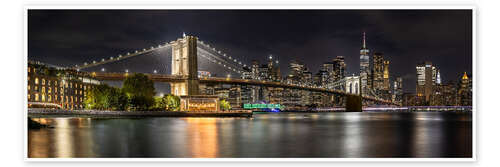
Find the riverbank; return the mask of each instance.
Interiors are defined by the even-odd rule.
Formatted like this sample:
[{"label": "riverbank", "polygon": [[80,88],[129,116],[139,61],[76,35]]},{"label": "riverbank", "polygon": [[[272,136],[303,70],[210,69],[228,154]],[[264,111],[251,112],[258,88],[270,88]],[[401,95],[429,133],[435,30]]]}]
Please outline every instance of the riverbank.
[{"label": "riverbank", "polygon": [[171,111],[113,111],[91,110],[68,110],[52,109],[28,108],[28,117],[35,117],[33,118],[42,117],[52,117],[56,116],[67,117],[75,116],[76,117],[252,117],[252,111],[248,110],[239,110],[216,112],[193,112]]}]

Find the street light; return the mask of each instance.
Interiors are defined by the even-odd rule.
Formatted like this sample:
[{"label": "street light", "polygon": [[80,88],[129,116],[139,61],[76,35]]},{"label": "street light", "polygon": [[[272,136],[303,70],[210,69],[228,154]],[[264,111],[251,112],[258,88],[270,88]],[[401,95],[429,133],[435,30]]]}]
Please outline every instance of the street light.
[{"label": "street light", "polygon": [[152,71],[154,72],[155,75],[157,72],[157,70]]},{"label": "street light", "polygon": [[102,68],[101,71],[104,72],[105,72],[105,68]]}]

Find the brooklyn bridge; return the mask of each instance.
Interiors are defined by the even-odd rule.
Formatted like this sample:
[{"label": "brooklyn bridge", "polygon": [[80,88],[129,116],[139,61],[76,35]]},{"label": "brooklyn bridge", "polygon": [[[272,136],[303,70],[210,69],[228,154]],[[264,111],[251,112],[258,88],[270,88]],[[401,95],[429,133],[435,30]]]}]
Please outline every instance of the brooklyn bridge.
[{"label": "brooklyn bridge", "polygon": [[[219,86],[226,85],[242,87],[253,89],[270,89],[276,92],[287,90],[307,91],[313,93],[318,93],[325,97],[327,103],[333,103],[325,106],[344,105],[347,110],[361,110],[361,106],[376,105],[399,105],[390,100],[379,97],[369,89],[362,91],[360,87],[360,80],[350,80],[345,78],[336,81],[328,86],[309,85],[289,83],[277,81],[270,81],[255,79],[250,79],[242,77],[246,69],[250,67],[242,61],[233,56],[226,54],[193,36],[184,35],[176,40],[148,48],[146,48],[96,61],[87,62],[69,67],[81,72],[87,73],[91,76],[102,81],[123,81],[126,77],[132,73],[141,73],[146,75],[155,82],[168,83],[172,94],[178,96],[209,95],[213,95],[213,88]],[[171,56],[171,62],[161,62],[170,66],[170,72],[155,70],[148,72],[140,72],[130,71],[131,66],[148,66],[148,64],[138,63],[121,67],[120,71],[108,71],[106,67],[116,63],[124,62],[135,57],[146,57],[154,53],[160,56]],[[200,76],[199,71],[200,65],[209,63],[216,66],[218,71],[223,71],[229,75],[226,76]],[[280,100],[276,100],[268,99],[270,103],[284,103]],[[254,104],[256,99],[246,101]]]}]

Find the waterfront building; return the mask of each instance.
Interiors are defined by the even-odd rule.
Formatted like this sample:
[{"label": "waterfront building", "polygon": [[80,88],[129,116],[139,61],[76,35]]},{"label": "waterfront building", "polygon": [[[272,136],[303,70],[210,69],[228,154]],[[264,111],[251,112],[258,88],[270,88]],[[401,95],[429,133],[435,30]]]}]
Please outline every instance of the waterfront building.
[{"label": "waterfront building", "polygon": [[435,106],[454,106],[456,105],[457,93],[456,85],[455,83],[450,81],[446,84],[438,84],[435,86],[435,90],[433,96],[431,96],[430,105]]},{"label": "waterfront building", "polygon": [[373,55],[372,82],[372,88],[376,91],[378,91],[383,90],[384,86],[384,64],[383,53],[379,52],[375,52]]},{"label": "waterfront building", "polygon": [[334,77],[333,75],[334,81],[337,81],[345,78],[345,72],[346,66],[345,61],[343,56],[338,56],[333,60],[334,68]]},{"label": "waterfront building", "polygon": [[290,74],[287,77],[289,85],[290,84],[297,84],[301,83],[301,82],[304,78],[304,74],[306,70],[305,69],[304,64],[301,63],[297,61],[293,60],[289,65],[290,70]]},{"label": "waterfront building", "polygon": [[325,80],[324,87],[326,88],[330,88],[332,85],[334,81],[334,63],[332,62],[325,62],[321,67],[321,72],[322,70],[325,74]]},{"label": "waterfront building", "polygon": [[282,81],[281,80],[281,74],[279,66],[279,60],[271,55],[268,57],[270,58],[268,62],[268,69],[269,67],[271,81],[278,82]]},{"label": "waterfront building", "polygon": [[243,67],[242,73],[241,76],[242,79],[253,79],[253,76],[252,69],[251,69],[247,67]]},{"label": "waterfront building", "polygon": [[260,77],[259,68],[260,66],[258,61],[257,60],[253,60],[252,63],[251,67],[251,71],[252,79],[259,80],[260,80],[259,75]]},{"label": "waterfront building", "polygon": [[415,94],[411,93],[403,93],[402,98],[403,98],[402,101],[402,105],[405,106],[414,106],[418,105],[421,100],[418,100],[418,98],[424,97],[422,96],[420,97]]},{"label": "waterfront building", "polygon": [[362,48],[360,50],[360,72],[361,84],[361,88],[365,93],[368,88],[369,88],[369,79],[371,74],[370,73],[370,65],[369,54],[369,50],[366,46],[366,34],[367,33],[363,32],[362,44]]},{"label": "waterfront building", "polygon": [[463,106],[472,106],[472,77],[467,75],[467,74],[465,71],[460,81],[460,86],[458,90],[458,95],[457,104]]},{"label": "waterfront building", "polygon": [[258,67],[258,73],[259,71],[257,78],[257,80],[266,81],[272,81],[272,80],[268,66],[265,64]]},{"label": "waterfront building", "polygon": [[218,97],[217,96],[203,95],[192,95],[188,96],[180,96],[180,111],[199,112],[208,112],[206,111],[215,112],[220,111],[220,102]]},{"label": "waterfront building", "polygon": [[383,79],[383,85],[382,89],[387,91],[390,90],[389,70],[389,66],[390,62],[386,60],[383,64],[384,64]]},{"label": "waterfront building", "polygon": [[68,69],[30,61],[28,65],[27,89],[28,107],[36,108],[41,107],[59,108],[71,110],[82,109],[84,108],[84,101],[88,90],[101,83],[100,82],[85,74],[72,69]]},{"label": "waterfront building", "polygon": [[392,101],[398,103],[398,104],[402,104],[403,94],[403,81],[402,77],[398,77],[394,80],[393,85],[393,90],[392,97]]},{"label": "waterfront building", "polygon": [[431,97],[434,93],[434,88],[437,82],[438,81],[440,82],[441,79],[438,80],[437,76],[439,72],[438,68],[437,67],[432,65],[432,63],[427,61],[427,62],[420,64],[416,66],[417,77],[416,92],[417,96],[422,97],[424,98],[418,98],[425,101],[422,102],[427,103],[429,103],[429,101]]},{"label": "waterfront building", "polygon": [[241,103],[246,104],[252,103],[255,102],[254,99],[253,94],[253,90],[256,89],[256,86],[248,85],[241,85]]},{"label": "waterfront building", "polygon": [[303,78],[302,80],[305,86],[313,86],[314,81],[313,80],[313,76],[311,72],[306,69],[308,68],[306,68],[303,74]]}]

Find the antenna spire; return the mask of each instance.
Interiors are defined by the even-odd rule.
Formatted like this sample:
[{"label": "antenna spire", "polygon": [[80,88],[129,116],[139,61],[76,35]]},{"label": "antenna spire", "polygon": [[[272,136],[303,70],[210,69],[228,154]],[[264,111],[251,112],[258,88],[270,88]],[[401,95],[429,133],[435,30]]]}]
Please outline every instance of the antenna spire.
[{"label": "antenna spire", "polygon": [[363,49],[366,49],[366,33],[367,32],[363,31]]}]

